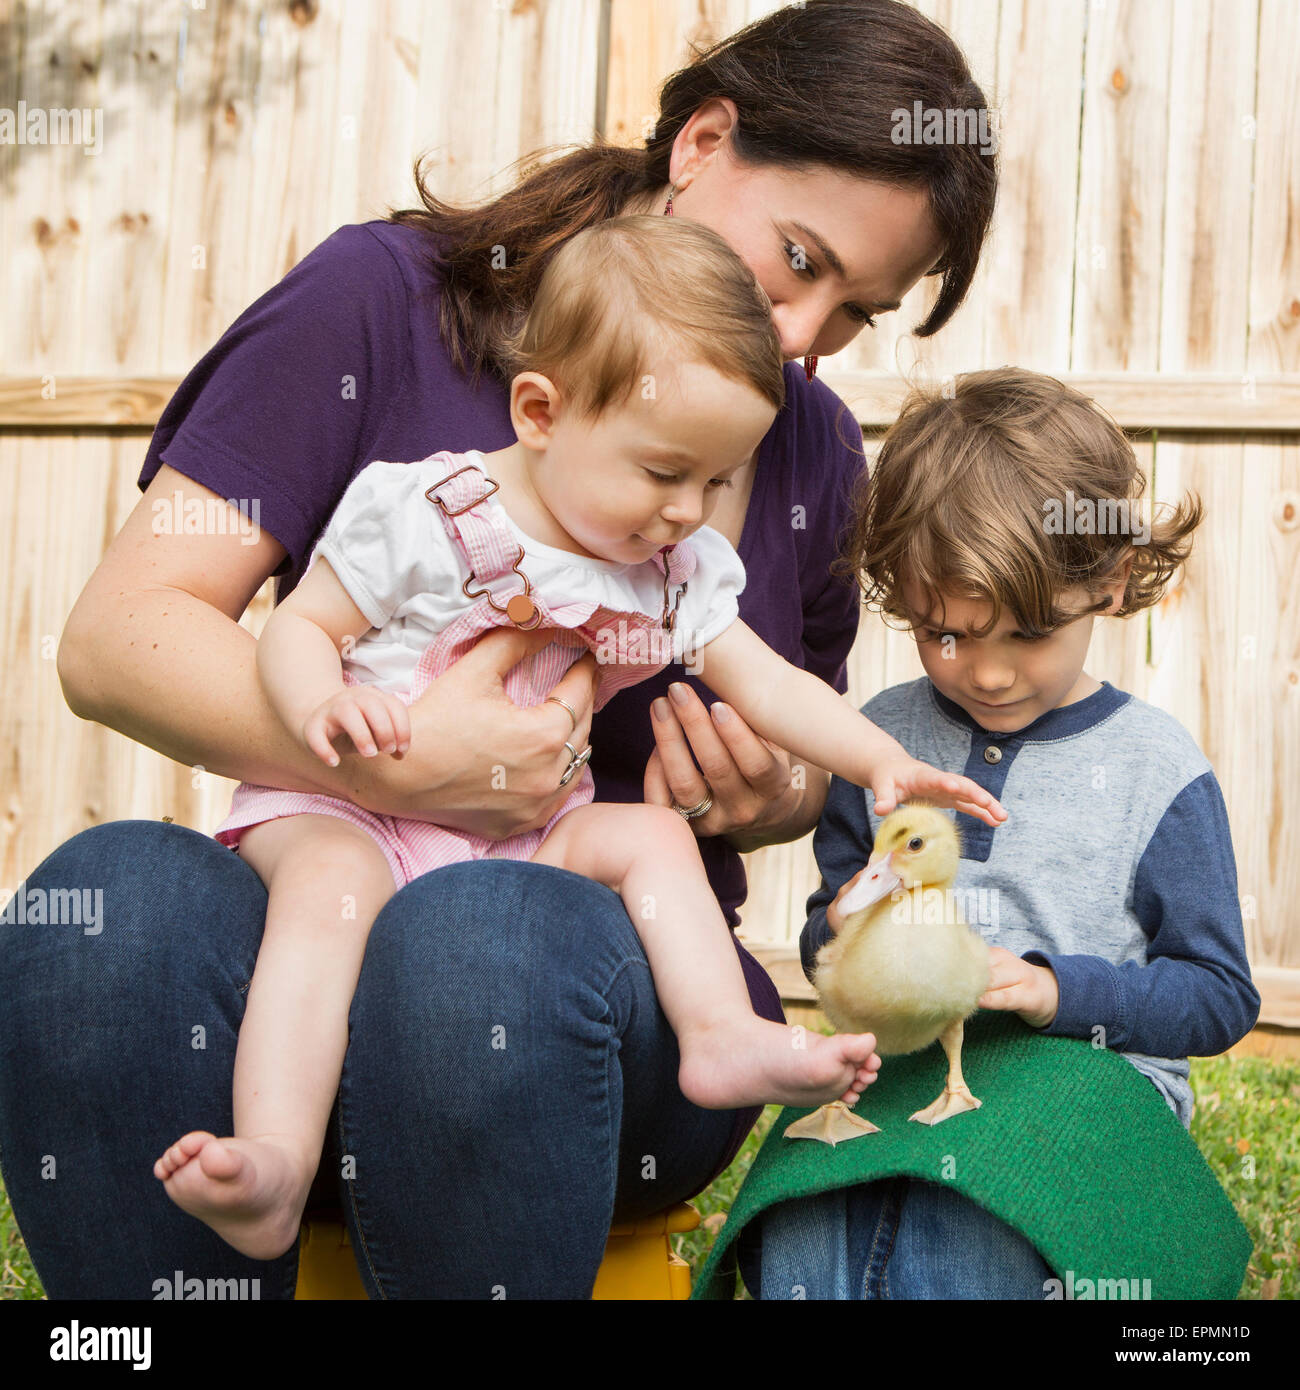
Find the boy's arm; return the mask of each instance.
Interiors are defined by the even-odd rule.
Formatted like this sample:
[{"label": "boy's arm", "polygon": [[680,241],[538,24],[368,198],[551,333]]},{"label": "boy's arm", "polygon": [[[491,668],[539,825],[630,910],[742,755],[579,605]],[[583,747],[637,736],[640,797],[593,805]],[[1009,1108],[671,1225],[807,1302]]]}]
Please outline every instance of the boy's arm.
[{"label": "boy's arm", "polygon": [[340,653],[344,646],[372,629],[370,621],[362,614],[323,555],[318,557],[293,592],[271,612],[258,642],[256,653],[257,670],[269,701],[289,730],[299,735],[308,716],[344,686]]},{"label": "boy's arm", "polygon": [[806,975],[811,981],[818,951],[832,938],[826,918],[826,910],[843,886],[866,865],[874,846],[863,789],[838,777],[832,777],[824,809],[814,833],[813,850],[822,879],[821,885],[808,899],[806,905],[807,920],[800,939],[801,961]]},{"label": "boy's arm", "polygon": [[1237,893],[1237,877],[1226,810],[1214,773],[1208,771],[1186,786],[1169,806],[1141,857],[1135,880],[1132,905],[1149,940],[1147,964],[1115,964],[1093,955],[1052,955],[1034,950],[1023,955],[1027,962],[1050,967],[1057,977],[1061,1001],[1055,1018],[1043,1033],[1087,1038],[1098,1025],[1105,1030],[1105,1046],[1160,1057],[1211,1056],[1223,1052],[1247,1033],[1258,1017],[1260,997],[1251,980]]}]

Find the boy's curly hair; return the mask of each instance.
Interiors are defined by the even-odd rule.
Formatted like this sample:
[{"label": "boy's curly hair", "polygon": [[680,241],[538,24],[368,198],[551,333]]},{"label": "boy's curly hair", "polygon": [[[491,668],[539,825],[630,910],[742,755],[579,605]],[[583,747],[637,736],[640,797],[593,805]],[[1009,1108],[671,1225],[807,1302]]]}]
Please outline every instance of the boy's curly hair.
[{"label": "boy's curly hair", "polygon": [[[1203,519],[1202,503],[1194,494],[1159,518],[1142,519],[1140,501],[1146,482],[1126,433],[1096,403],[1052,377],[1011,367],[958,375],[953,393],[914,389],[885,436],[875,464],[859,479],[851,531],[831,572],[857,577],[866,604],[912,628],[929,615],[911,611],[903,594],[904,583],[913,582],[933,607],[946,592],[990,603],[993,617],[977,637],[992,632],[1008,608],[1028,635],[1043,635],[1082,615],[1106,609],[1109,599],[1099,596],[1131,553],[1132,566],[1117,617],[1154,605],[1191,549],[1191,535]],[[1073,608],[1061,601],[1064,590],[1082,586],[1095,601]]]}]

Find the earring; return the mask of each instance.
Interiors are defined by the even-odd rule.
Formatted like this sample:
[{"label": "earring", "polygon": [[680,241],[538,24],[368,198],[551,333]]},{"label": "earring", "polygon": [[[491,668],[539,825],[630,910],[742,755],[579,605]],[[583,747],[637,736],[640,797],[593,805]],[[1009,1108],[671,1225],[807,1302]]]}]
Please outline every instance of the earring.
[{"label": "earring", "polygon": [[664,211],[664,215],[669,216],[674,216],[673,201],[675,190],[675,185],[671,185],[667,203]]},{"label": "earring", "polygon": [[805,356],[804,365],[806,379],[809,383],[815,378],[818,361],[818,356]]}]

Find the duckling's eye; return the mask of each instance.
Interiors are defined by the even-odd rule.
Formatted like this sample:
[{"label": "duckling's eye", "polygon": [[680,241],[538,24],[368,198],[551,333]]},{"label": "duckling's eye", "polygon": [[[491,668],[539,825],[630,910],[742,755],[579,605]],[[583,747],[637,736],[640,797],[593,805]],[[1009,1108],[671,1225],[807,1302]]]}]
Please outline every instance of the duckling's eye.
[{"label": "duckling's eye", "polygon": [[924,842],[922,837],[918,836],[913,836],[907,843],[907,850],[915,852],[921,848]]}]

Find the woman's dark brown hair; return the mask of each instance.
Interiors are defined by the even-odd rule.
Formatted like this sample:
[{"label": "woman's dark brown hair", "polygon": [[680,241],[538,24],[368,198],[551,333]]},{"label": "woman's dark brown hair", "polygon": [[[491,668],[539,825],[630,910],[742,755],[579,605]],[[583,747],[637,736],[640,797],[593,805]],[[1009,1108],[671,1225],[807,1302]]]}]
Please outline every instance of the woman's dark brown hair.
[{"label": "woman's dark brown hair", "polygon": [[[532,168],[513,189],[481,207],[460,208],[439,201],[416,165],[422,208],[393,212],[389,220],[426,231],[434,267],[443,280],[439,330],[453,360],[476,379],[485,367],[503,376],[499,347],[519,325],[552,252],[577,231],[620,214],[630,199],[668,185],[672,145],[687,120],[710,99],[728,97],[739,110],[732,146],[735,158],[754,167],[817,167],[897,186],[925,188],[945,252],[933,273],[943,276],[936,303],[916,334],[930,336],[946,323],[968,292],[993,210],[997,179],[994,158],[974,143],[895,143],[896,111],[921,108],[978,112],[987,104],[959,49],[943,29],[900,0],[810,0],[772,13],[701,52],[661,86],[657,124],[644,149],[616,146],[601,140]],[[535,165],[536,153],[511,167]]]}]

